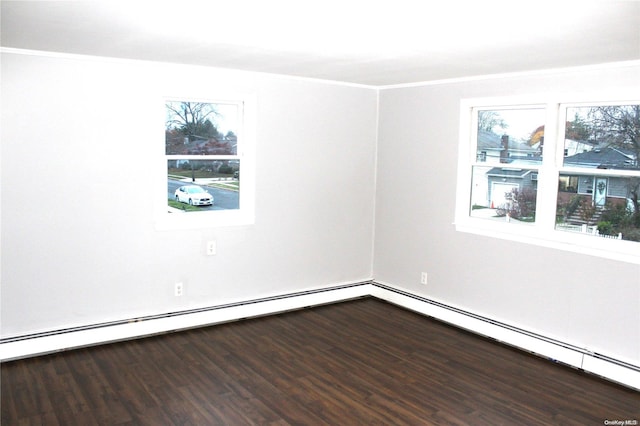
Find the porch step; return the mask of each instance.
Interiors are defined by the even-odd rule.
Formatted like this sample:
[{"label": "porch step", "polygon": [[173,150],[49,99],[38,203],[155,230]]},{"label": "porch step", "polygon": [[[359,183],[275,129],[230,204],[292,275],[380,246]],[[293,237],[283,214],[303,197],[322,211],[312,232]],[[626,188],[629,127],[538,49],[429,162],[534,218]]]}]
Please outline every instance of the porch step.
[{"label": "porch step", "polygon": [[570,215],[566,218],[566,222],[576,225],[583,225],[581,224],[593,225],[597,224],[601,219],[602,215],[604,211],[604,208],[600,206],[596,206],[595,210],[589,219],[585,207],[581,205]]}]

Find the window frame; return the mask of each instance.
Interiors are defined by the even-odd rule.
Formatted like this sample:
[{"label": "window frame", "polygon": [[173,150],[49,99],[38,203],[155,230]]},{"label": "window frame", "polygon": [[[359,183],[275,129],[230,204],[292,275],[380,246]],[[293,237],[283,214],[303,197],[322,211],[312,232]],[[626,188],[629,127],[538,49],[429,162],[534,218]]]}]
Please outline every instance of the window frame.
[{"label": "window frame", "polygon": [[[155,225],[156,230],[179,230],[213,228],[217,227],[250,225],[255,222],[255,179],[256,119],[256,95],[238,94],[230,94],[214,98],[205,98],[193,96],[165,96],[159,102],[161,110],[159,114],[158,126],[162,133],[157,142],[155,182],[162,182],[162,185],[155,185],[154,209]],[[185,101],[218,104],[237,104],[239,108],[239,127],[236,133],[238,142],[236,154],[222,155],[204,155],[195,159],[204,161],[219,159],[238,160],[241,168],[241,188],[239,192],[239,209],[209,210],[200,212],[174,213],[169,212],[167,200],[167,161],[181,156],[166,154],[164,130],[166,112],[164,103],[173,101]]]},{"label": "window frame", "polygon": [[[460,112],[456,201],[454,225],[457,231],[492,237],[626,262],[640,264],[640,242],[599,238],[555,229],[559,174],[617,176],[637,176],[639,171],[631,171],[607,169],[601,170],[564,166],[564,126],[560,124],[563,119],[561,113],[571,106],[619,105],[640,103],[640,91],[636,89],[607,93],[596,93],[536,94],[519,96],[474,98],[462,99],[460,103]],[[516,224],[489,220],[471,216],[473,166],[477,164],[477,110],[522,108],[541,106],[546,107],[545,138],[545,153],[538,171],[536,220],[532,223],[524,223]]]}]

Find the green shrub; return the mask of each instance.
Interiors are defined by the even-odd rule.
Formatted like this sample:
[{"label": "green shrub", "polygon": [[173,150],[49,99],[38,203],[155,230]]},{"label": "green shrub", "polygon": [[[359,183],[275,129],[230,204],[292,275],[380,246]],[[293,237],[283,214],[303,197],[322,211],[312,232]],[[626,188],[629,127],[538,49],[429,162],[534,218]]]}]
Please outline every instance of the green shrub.
[{"label": "green shrub", "polygon": [[218,173],[223,174],[231,174],[233,173],[233,169],[231,166],[225,165],[219,166]]},{"label": "green shrub", "polygon": [[600,234],[607,235],[614,235],[614,228],[612,223],[607,221],[601,221],[597,223],[597,228]]},{"label": "green shrub", "polygon": [[640,242],[640,229],[633,227],[628,227],[630,228],[621,229],[622,237],[625,240],[631,241]]},{"label": "green shrub", "polygon": [[616,226],[624,226],[631,223],[632,218],[632,214],[627,210],[625,205],[618,204],[612,206],[608,205],[606,210],[602,216],[603,220],[610,222]]}]

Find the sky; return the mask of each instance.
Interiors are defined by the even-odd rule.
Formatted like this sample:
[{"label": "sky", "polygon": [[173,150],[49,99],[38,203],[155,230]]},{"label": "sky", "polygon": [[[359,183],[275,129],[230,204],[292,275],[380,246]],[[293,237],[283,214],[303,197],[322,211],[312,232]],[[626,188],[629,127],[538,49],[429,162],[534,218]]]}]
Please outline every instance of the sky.
[{"label": "sky", "polygon": [[546,110],[543,108],[518,109],[500,110],[496,111],[500,116],[508,125],[507,129],[503,130],[498,127],[493,129],[496,134],[508,134],[511,139],[515,139],[528,141],[533,132],[540,126],[545,124],[546,114]]}]

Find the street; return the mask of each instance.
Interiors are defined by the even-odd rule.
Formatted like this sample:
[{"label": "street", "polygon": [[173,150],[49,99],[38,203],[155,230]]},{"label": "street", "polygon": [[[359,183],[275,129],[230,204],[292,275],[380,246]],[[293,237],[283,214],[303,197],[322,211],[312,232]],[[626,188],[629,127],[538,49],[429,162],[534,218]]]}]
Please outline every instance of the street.
[{"label": "street", "polygon": [[[204,185],[197,185],[208,191],[213,196],[214,200],[213,206],[201,206],[197,208],[203,211],[212,210],[239,209],[239,192],[215,188]],[[186,185],[192,185],[192,182],[186,182],[172,179],[168,179],[168,198],[173,200],[175,197],[175,190],[181,186]]]}]

